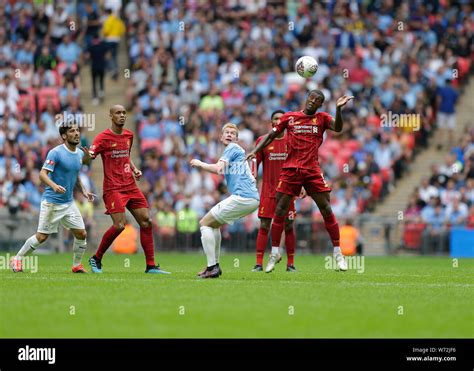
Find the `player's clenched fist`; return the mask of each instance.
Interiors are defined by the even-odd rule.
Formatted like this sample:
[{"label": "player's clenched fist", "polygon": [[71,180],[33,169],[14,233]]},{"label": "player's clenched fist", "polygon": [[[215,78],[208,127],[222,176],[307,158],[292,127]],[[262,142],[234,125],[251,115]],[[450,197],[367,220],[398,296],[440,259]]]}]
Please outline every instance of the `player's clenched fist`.
[{"label": "player's clenched fist", "polygon": [[142,171],[141,171],[138,169],[133,169],[133,174],[136,180],[140,180],[140,179],[142,175]]},{"label": "player's clenched fist", "polygon": [[196,159],[192,159],[190,162],[190,164],[192,167],[196,167],[198,168],[200,167],[202,162],[200,160]]}]

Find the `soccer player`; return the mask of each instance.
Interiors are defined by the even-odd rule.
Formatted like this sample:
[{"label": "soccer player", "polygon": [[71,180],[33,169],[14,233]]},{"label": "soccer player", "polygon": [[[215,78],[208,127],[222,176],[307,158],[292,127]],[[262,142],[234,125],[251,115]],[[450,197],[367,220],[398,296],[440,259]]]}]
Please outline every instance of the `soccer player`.
[{"label": "soccer player", "polygon": [[133,141],[133,133],[124,128],[127,115],[125,108],[120,105],[115,105],[110,108],[111,127],[100,133],[95,139],[89,151],[93,160],[100,154],[102,158],[104,171],[103,196],[107,214],[111,216],[113,224],[105,233],[96,252],[89,260],[93,273],[102,273],[102,257],[118,235],[125,229],[126,220],[125,208],[127,208],[140,226],[140,239],[146,258],[146,266],[145,273],[162,274],[170,274],[160,269],[159,265],[155,264],[153,235],[152,230],[152,223],[149,213],[148,202],[134,180],[140,180],[142,173],[133,163],[130,158],[130,154]]},{"label": "soccer player", "polygon": [[[280,172],[283,164],[287,157],[286,146],[286,137],[283,131],[275,138],[273,143],[256,154],[257,168],[261,163],[263,166],[263,178],[261,196],[258,212],[258,216],[260,219],[260,226],[257,237],[256,256],[256,264],[252,271],[256,272],[263,271],[263,259],[268,239],[268,235],[276,204],[275,194]],[[296,242],[293,224],[295,213],[294,199],[292,199],[290,207],[286,216],[285,229],[285,246],[287,254],[287,271],[293,272],[297,271],[294,265],[294,255]],[[270,273],[274,268],[276,263],[282,260],[278,248],[272,248],[272,251],[265,272]],[[277,110],[271,114],[272,127],[275,127],[284,113],[282,110]],[[265,136],[260,136],[256,142],[256,146],[263,140]]]},{"label": "soccer player", "polygon": [[247,159],[255,158],[256,154],[272,142],[282,131],[287,130],[287,151],[288,155],[282,169],[277,187],[276,203],[277,203],[271,228],[272,250],[280,245],[281,234],[284,228],[285,216],[289,209],[293,197],[298,196],[302,186],[317,205],[323,217],[325,225],[333,244],[333,253],[337,266],[337,270],[346,271],[347,265],[341,252],[339,244],[340,237],[338,224],[330,206],[330,193],[331,189],[326,182],[322,173],[318,160],[318,149],[322,143],[324,131],[328,129],[338,132],[342,131],[343,122],[342,115],[342,107],[355,97],[344,95],[336,101],[336,120],[327,113],[323,112],[316,112],[322,105],[325,98],[323,93],[319,90],[311,90],[306,100],[304,110],[297,112],[288,112],[281,117],[280,121],[264,139],[248,154]]},{"label": "soccer player", "polygon": [[221,141],[224,145],[225,149],[220,159],[214,164],[205,163],[197,159],[193,159],[190,163],[192,167],[198,168],[216,174],[224,174],[228,189],[232,196],[230,196],[213,207],[200,221],[201,239],[204,251],[207,257],[207,267],[197,275],[201,278],[218,278],[222,273],[219,263],[221,240],[221,236],[220,227],[225,224],[231,224],[237,220],[252,213],[257,209],[259,202],[259,197],[255,179],[252,174],[248,163],[245,158],[245,150],[237,144],[238,134],[238,130],[237,126],[231,123],[226,123],[222,129]]},{"label": "soccer player", "polygon": [[37,233],[26,240],[16,256],[12,258],[11,264],[14,272],[22,272],[22,257],[40,247],[48,238],[50,234],[57,233],[59,223],[71,231],[74,236],[73,251],[73,260],[72,273],[86,273],[81,261],[87,246],[86,239],[87,235],[84,222],[79,210],[73,199],[73,192],[76,184],[82,193],[90,202],[94,200],[95,195],[86,191],[83,186],[78,175],[82,165],[90,163],[90,158],[86,148],[77,148],[80,143],[80,132],[77,124],[70,122],[61,124],[59,132],[64,144],[57,146],[48,152],[47,157],[39,175],[40,179],[46,186],[42,198]]}]

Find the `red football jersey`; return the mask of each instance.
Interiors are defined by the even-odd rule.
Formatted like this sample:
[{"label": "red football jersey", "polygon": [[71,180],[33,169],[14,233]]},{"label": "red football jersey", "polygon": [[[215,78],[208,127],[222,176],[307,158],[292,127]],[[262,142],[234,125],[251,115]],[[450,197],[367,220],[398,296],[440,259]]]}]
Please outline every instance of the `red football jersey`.
[{"label": "red football jersey", "polygon": [[328,113],[323,112],[319,112],[313,115],[307,115],[301,111],[297,112],[288,112],[281,116],[279,124],[272,129],[279,134],[286,129],[287,145],[287,150],[288,156],[282,168],[293,168],[312,169],[319,168],[318,155],[318,150],[323,141],[323,136],[324,132],[330,125],[332,118]]},{"label": "red football jersey", "polygon": [[103,193],[115,190],[127,191],[136,187],[136,185],[131,168],[130,159],[130,153],[133,141],[133,133],[125,128],[121,134],[116,134],[110,129],[106,129],[96,137],[89,151],[93,159],[100,154],[102,158],[104,171]]},{"label": "red football jersey", "polygon": [[[261,197],[268,197],[272,198],[276,197],[276,189],[282,167],[287,157],[286,144],[286,135],[282,138],[275,138],[272,143],[259,152],[256,157],[257,163],[257,169],[261,162],[263,165],[263,179],[262,184]],[[256,140],[256,146],[265,137],[261,136]]]}]

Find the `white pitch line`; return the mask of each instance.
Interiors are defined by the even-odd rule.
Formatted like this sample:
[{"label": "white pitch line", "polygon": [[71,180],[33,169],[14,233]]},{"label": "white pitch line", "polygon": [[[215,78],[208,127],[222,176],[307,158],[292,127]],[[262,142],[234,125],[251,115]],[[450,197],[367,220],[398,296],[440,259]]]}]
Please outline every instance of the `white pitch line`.
[{"label": "white pitch line", "polygon": [[[345,281],[341,282],[329,281],[317,281],[313,282],[305,281],[281,280],[253,280],[251,281],[256,283],[275,282],[286,284],[291,284],[324,285],[337,284],[347,286],[396,286],[400,287],[407,286],[436,287],[474,287],[474,284],[464,283],[445,283],[441,284],[435,283],[409,283],[387,282],[349,282]],[[108,282],[130,282],[128,283],[141,282],[154,283],[157,281],[153,279],[142,279],[136,278],[132,279],[128,278],[109,278],[101,276],[103,277],[97,277],[97,280],[92,282],[99,282],[103,281]],[[41,276],[31,275],[20,279],[33,280],[43,280],[66,281],[81,283],[86,282],[71,278],[61,277],[53,278]],[[193,279],[173,279],[173,281],[190,283],[197,282],[204,282],[207,280],[197,279],[199,278]],[[214,282],[236,283],[240,280],[228,280],[220,278],[219,280],[210,280]],[[18,280],[18,277],[10,276],[5,276],[1,279],[14,279]]]}]

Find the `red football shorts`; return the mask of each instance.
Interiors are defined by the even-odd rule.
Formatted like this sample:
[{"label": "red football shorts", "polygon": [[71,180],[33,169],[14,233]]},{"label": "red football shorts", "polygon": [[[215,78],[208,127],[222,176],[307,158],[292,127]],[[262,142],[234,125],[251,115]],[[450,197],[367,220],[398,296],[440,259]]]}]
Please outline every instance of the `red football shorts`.
[{"label": "red football shorts", "polygon": [[286,168],[281,170],[279,181],[276,190],[278,192],[295,196],[299,196],[302,187],[304,187],[308,195],[323,192],[330,192],[331,189],[325,180],[320,168],[314,169]]},{"label": "red football shorts", "polygon": [[126,208],[130,210],[142,208],[149,208],[148,202],[139,188],[137,188],[126,191],[115,190],[104,193],[103,198],[105,204],[106,210],[105,214],[124,213]]},{"label": "red football shorts", "polygon": [[[268,218],[272,219],[274,217],[274,213],[276,206],[276,198],[265,197],[261,197],[258,212],[258,218]],[[290,220],[294,220],[296,216],[295,206],[295,202],[294,198],[291,202],[290,207],[286,216],[286,218]]]}]

